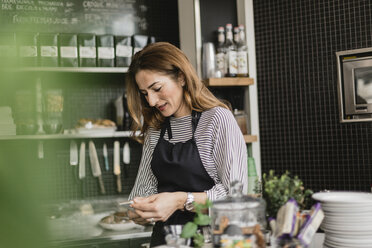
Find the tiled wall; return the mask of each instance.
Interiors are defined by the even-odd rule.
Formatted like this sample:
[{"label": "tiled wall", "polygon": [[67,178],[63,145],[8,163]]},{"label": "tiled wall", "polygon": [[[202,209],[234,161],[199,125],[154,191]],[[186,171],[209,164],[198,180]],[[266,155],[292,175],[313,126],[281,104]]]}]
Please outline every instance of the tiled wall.
[{"label": "tiled wall", "polygon": [[273,168],[278,174],[287,170],[303,179],[306,186],[316,191],[326,189],[369,191],[372,183],[372,123],[340,123],[338,109],[336,51],[372,47],[372,0],[310,0],[296,1],[256,0],[254,4],[255,33],[256,37],[257,75],[261,152],[263,173]]}]

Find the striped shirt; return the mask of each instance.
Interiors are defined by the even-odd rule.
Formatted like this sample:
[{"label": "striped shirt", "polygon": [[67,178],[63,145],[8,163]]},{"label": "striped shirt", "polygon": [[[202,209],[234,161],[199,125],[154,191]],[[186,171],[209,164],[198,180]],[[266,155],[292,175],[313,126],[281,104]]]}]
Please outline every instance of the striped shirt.
[{"label": "striped shirt", "polygon": [[[228,195],[231,182],[237,180],[243,183],[243,193],[247,193],[248,183],[247,160],[247,148],[242,134],[233,115],[230,110],[220,107],[216,107],[211,109],[204,111],[201,116],[195,132],[195,139],[202,163],[210,177],[212,178],[215,184],[211,189],[205,191],[209,199],[213,201],[224,197]],[[135,184],[130,194],[129,199],[139,196],[148,196],[157,193],[157,180],[152,171],[151,167],[151,163],[153,152],[160,136],[160,131],[150,128],[145,137],[143,148],[142,156]],[[192,138],[192,130],[191,115],[179,117],[180,118],[171,117],[170,122],[172,133],[171,143],[184,142]],[[167,130],[164,136],[164,140],[168,140]]]}]

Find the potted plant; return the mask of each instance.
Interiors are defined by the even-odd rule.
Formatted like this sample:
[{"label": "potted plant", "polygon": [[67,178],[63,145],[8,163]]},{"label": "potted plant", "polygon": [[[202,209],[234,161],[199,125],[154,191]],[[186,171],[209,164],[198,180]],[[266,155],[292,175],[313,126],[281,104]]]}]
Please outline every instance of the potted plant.
[{"label": "potted plant", "polygon": [[304,209],[308,208],[311,200],[310,196],[314,193],[312,190],[304,188],[302,180],[298,178],[298,176],[291,177],[289,170],[280,176],[275,175],[275,170],[270,170],[268,174],[264,173],[262,183],[262,197],[266,200],[267,206],[266,212],[269,217],[275,217],[280,207],[284,205],[288,200],[292,198],[296,200],[300,208]]}]

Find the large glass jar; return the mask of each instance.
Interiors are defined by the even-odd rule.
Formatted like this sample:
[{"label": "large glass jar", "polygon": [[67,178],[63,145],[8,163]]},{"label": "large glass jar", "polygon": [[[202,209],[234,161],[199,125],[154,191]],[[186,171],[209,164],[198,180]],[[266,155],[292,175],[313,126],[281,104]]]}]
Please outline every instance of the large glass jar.
[{"label": "large glass jar", "polygon": [[226,198],[222,200],[214,201],[211,211],[213,239],[214,247],[257,247],[256,244],[262,237],[262,230],[266,228],[266,220],[265,216],[266,204],[262,198],[254,198],[242,194],[243,185],[239,182],[236,181],[231,184],[231,194]]}]

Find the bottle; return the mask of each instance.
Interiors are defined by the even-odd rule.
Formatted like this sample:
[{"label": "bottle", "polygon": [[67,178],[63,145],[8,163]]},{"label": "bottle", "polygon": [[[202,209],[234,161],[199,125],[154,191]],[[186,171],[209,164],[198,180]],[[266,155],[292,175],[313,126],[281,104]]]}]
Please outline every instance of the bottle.
[{"label": "bottle", "polygon": [[249,76],[248,65],[248,51],[245,38],[245,34],[244,25],[239,25],[239,32],[238,37],[239,35],[237,46],[237,59],[238,69],[237,76],[240,77],[247,77]]},{"label": "bottle", "polygon": [[239,43],[239,27],[234,27],[233,32],[234,30],[233,34],[233,38],[234,42],[236,45],[237,47]]},{"label": "bottle", "polygon": [[255,189],[257,177],[257,174],[255,162],[253,157],[248,157],[248,194],[252,194],[256,193],[254,189]]},{"label": "bottle", "polygon": [[220,74],[220,77],[225,76],[226,72],[225,61],[225,32],[224,27],[220,26],[218,29],[218,42],[216,50],[216,67],[217,65],[216,71],[219,76]]},{"label": "bottle", "polygon": [[130,130],[131,130],[132,122],[133,121],[131,116],[130,115],[127,103],[127,96],[125,92],[123,99],[124,114],[123,121],[123,130],[127,131]]},{"label": "bottle", "polygon": [[226,57],[225,55],[226,60],[225,64],[226,64],[227,73],[225,75],[228,77],[236,77],[237,75],[237,50],[236,45],[233,40],[233,36],[232,23],[231,25],[230,23],[226,25],[226,43],[225,41]]}]

